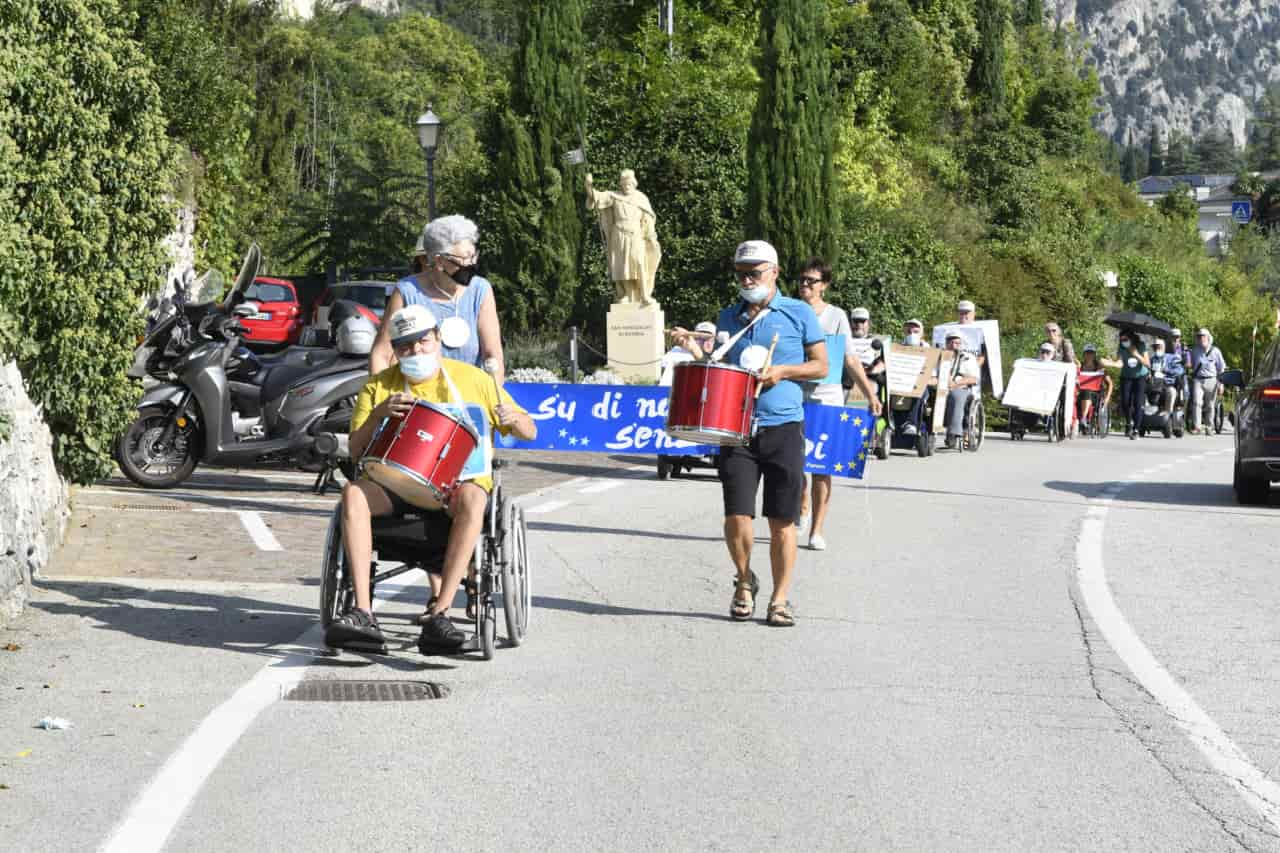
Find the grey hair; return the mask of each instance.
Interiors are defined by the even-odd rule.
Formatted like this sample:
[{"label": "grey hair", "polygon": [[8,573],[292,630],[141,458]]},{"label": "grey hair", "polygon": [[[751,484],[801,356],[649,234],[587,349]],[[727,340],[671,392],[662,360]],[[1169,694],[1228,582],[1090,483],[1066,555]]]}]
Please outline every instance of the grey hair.
[{"label": "grey hair", "polygon": [[440,254],[447,254],[456,243],[463,241],[479,242],[479,231],[477,225],[465,216],[455,214],[437,218],[426,225],[422,234],[422,244],[428,257],[433,257]]}]

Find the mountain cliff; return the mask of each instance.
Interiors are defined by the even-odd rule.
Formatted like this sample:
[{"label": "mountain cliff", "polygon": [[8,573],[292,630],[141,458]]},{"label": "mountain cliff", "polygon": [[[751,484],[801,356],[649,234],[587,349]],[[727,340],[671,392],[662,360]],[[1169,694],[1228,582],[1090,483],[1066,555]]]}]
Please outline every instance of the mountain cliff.
[{"label": "mountain cliff", "polygon": [[1280,0],[1060,0],[1049,5],[1049,14],[1064,23],[1074,23],[1085,38],[1089,62],[1096,68],[1104,93],[1096,125],[1119,143],[1142,143],[1155,127],[1166,142],[1172,130],[1198,137],[1212,129],[1228,132],[1239,147],[1245,144],[1252,110],[1269,83],[1280,81]]}]

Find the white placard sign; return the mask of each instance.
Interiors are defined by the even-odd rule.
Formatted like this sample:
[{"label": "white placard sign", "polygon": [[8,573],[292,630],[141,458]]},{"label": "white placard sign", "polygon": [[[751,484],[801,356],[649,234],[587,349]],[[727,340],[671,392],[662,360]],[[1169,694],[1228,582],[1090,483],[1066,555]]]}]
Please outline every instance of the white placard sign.
[{"label": "white placard sign", "polygon": [[987,361],[984,372],[991,385],[991,392],[998,398],[1004,394],[1004,388],[999,326],[998,320],[979,320],[969,324],[949,323],[936,326],[932,328],[932,341],[935,346],[944,347],[946,334],[954,329],[961,334],[965,351],[980,355],[985,343]]},{"label": "white placard sign", "polygon": [[1071,400],[1074,396],[1075,368],[1073,364],[1057,361],[1043,361],[1025,358],[1016,360],[1009,384],[1002,397],[1002,402],[1007,406],[1045,416],[1052,414],[1065,387],[1067,391],[1067,400]]},{"label": "white placard sign", "polygon": [[875,338],[869,337],[864,338],[847,338],[847,345],[849,350],[861,363],[865,367],[871,365],[879,355],[879,352],[873,348],[872,343]]}]

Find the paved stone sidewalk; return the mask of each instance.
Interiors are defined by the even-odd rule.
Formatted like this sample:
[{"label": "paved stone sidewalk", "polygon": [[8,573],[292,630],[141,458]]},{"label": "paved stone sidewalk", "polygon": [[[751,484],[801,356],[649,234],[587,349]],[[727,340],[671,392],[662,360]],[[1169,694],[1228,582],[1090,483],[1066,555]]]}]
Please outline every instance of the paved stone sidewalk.
[{"label": "paved stone sidewalk", "polygon": [[[312,491],[313,477],[293,470],[229,469],[198,469],[189,480],[170,490],[152,491],[139,488],[120,475],[72,493],[72,514],[65,543],[55,554],[43,575],[52,578],[140,578],[317,584],[321,550],[337,492],[318,497]],[[514,464],[502,472],[505,487],[517,496],[529,496],[577,477],[608,478],[629,467],[651,463],[653,457],[543,452],[523,452],[505,457]]]}]

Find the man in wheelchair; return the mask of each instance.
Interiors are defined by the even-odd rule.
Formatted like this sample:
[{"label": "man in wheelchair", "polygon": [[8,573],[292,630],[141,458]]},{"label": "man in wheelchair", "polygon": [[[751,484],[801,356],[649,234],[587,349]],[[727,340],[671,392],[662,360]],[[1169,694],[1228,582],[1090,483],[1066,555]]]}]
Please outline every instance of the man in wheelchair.
[{"label": "man in wheelchair", "polygon": [[963,350],[964,340],[958,332],[951,332],[946,337],[946,347],[953,355],[946,406],[946,430],[945,447],[954,449],[962,440],[966,430],[965,419],[969,404],[975,393],[975,388],[981,381],[981,365],[977,356]]},{"label": "man in wheelchair", "polygon": [[[360,459],[384,419],[404,417],[411,409],[415,398],[434,403],[454,403],[454,392],[464,402],[485,408],[489,421],[503,434],[529,440],[536,437],[536,424],[484,370],[440,356],[441,343],[435,315],[423,305],[410,305],[398,311],[389,320],[396,363],[370,378],[358,395],[352,415],[349,443],[352,459]],[[361,478],[342,489],[342,534],[355,597],[354,607],[331,623],[325,634],[325,643],[336,648],[350,643],[378,645],[385,641],[371,607],[372,517],[404,514],[418,509],[372,481]],[[459,483],[444,506],[422,508],[446,511],[452,520],[445,550],[440,590],[425,614],[418,646],[424,654],[456,652],[467,636],[446,616],[482,532],[488,495],[493,487],[492,477],[484,476]]]}]

